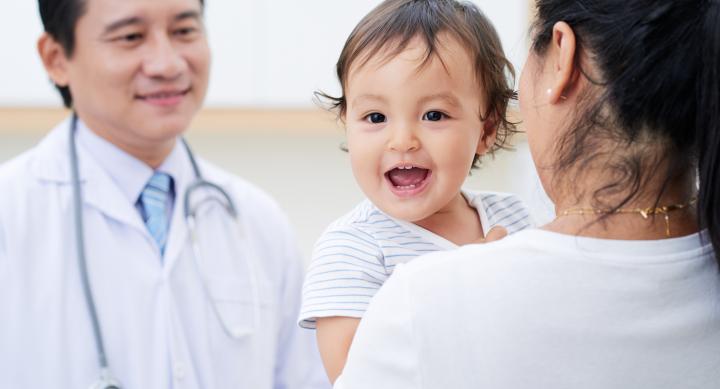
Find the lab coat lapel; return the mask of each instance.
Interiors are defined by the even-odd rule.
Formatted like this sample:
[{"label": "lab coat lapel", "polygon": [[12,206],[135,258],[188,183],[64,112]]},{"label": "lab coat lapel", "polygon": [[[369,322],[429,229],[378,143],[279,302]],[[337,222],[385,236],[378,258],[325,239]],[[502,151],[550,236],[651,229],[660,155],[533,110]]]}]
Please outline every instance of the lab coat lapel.
[{"label": "lab coat lapel", "polygon": [[[95,208],[107,216],[136,229],[151,239],[151,237],[137,209],[128,200],[116,183],[105,172],[92,162],[88,161],[85,163],[81,163],[81,171],[85,173],[83,187],[85,204]],[[91,158],[87,153],[81,154],[81,157]]]},{"label": "lab coat lapel", "polygon": [[[99,167],[88,153],[87,154],[79,144],[77,148],[78,154],[80,177],[84,205],[97,209],[108,217],[139,230],[151,239],[138,212],[122,193],[110,176]],[[31,166],[32,173],[40,180],[54,182],[68,187],[68,191],[72,191],[71,166],[69,143],[70,122],[69,118],[53,130],[39,144]]]},{"label": "lab coat lapel", "polygon": [[184,209],[184,201],[186,190],[197,178],[193,169],[188,155],[185,149],[179,141],[178,146],[182,151],[182,161],[179,168],[174,170],[173,175],[175,186],[175,196],[173,214],[170,222],[170,226],[167,244],[163,260],[166,272],[171,271],[174,265],[185,248],[190,244],[189,240],[187,224],[185,220]]}]

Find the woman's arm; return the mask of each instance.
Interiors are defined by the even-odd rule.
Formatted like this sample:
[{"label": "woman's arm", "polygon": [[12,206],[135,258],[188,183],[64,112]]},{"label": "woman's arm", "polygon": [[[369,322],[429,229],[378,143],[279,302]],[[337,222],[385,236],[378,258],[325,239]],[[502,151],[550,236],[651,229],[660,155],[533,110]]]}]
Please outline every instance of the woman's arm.
[{"label": "woman's arm", "polygon": [[334,383],[337,378],[340,374],[346,362],[349,349],[360,321],[358,318],[344,317],[326,317],[317,319],[316,335],[320,352],[326,372],[331,382]]}]

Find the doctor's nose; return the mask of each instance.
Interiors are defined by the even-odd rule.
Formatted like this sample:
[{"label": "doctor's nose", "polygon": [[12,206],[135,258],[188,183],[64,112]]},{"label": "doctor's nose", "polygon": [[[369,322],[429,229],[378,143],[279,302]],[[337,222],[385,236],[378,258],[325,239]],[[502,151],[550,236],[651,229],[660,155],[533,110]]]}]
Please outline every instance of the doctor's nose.
[{"label": "doctor's nose", "polygon": [[150,45],[143,64],[143,71],[146,76],[157,79],[172,80],[177,78],[184,72],[187,67],[187,63],[181,52],[177,49],[167,37],[154,39]]},{"label": "doctor's nose", "polygon": [[420,147],[420,142],[411,126],[403,124],[399,124],[390,130],[389,138],[387,144],[389,150],[400,152],[410,152],[418,150]]}]

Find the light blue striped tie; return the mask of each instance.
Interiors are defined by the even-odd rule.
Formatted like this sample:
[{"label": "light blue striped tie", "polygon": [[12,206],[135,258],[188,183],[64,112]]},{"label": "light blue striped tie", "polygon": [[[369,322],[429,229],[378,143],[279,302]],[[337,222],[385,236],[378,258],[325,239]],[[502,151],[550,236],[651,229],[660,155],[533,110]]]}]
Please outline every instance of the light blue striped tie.
[{"label": "light blue striped tie", "polygon": [[140,201],[144,210],[145,223],[151,235],[157,243],[162,255],[166,245],[168,233],[168,226],[167,203],[169,199],[171,184],[171,178],[168,174],[160,172],[155,172],[144,188],[140,196]]}]

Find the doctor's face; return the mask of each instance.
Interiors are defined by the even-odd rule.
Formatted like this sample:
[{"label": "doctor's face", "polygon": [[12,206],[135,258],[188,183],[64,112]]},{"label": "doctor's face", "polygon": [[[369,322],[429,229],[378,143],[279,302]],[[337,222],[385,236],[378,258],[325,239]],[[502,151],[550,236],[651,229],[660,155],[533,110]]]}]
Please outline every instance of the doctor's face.
[{"label": "doctor's face", "polygon": [[202,7],[199,0],[85,0],[86,10],[76,24],[75,50],[66,61],[66,80],[72,94],[75,110],[91,129],[127,151],[143,153],[157,148],[172,148],[176,136],[185,130],[202,103],[207,90],[210,55],[202,17]]}]

